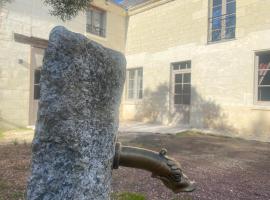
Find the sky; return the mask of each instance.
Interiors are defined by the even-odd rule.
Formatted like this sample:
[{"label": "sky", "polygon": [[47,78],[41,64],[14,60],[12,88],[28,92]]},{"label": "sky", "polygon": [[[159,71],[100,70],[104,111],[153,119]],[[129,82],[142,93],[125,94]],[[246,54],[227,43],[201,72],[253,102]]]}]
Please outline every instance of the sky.
[{"label": "sky", "polygon": [[124,1],[122,0],[113,0],[117,3],[122,3]]}]

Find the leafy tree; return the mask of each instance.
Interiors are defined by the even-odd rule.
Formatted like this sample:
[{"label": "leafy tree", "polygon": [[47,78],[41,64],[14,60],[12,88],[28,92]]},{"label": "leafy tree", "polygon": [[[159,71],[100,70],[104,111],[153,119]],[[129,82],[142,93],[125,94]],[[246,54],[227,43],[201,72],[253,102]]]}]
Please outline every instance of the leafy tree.
[{"label": "leafy tree", "polygon": [[44,3],[51,6],[52,8],[52,10],[50,10],[50,14],[54,16],[60,17],[63,21],[69,20],[77,15],[78,15],[79,11],[86,10],[89,6],[92,0],[44,0]]},{"label": "leafy tree", "polygon": [[4,6],[6,3],[10,3],[12,1],[10,0],[0,0],[0,8]]},{"label": "leafy tree", "polygon": [[[58,17],[64,21],[69,20],[77,15],[81,11],[83,11],[87,9],[92,1],[93,0],[42,0],[45,4],[50,6],[52,9],[50,10],[50,14]],[[0,0],[0,7],[1,7],[6,3],[13,1],[11,0]]]}]

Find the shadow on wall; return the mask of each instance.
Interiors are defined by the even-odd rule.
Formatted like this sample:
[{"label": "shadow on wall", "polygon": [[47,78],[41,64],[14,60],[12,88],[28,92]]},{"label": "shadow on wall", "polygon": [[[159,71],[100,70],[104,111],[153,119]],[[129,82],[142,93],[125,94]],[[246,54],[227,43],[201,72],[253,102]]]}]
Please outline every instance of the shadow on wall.
[{"label": "shadow on wall", "polygon": [[135,120],[138,121],[145,121],[153,123],[162,123],[165,121],[169,114],[168,99],[169,101],[169,88],[167,83],[163,83],[158,86],[156,90],[153,91],[149,89],[145,89],[143,95],[143,99],[141,103],[137,105],[136,106]]},{"label": "shadow on wall", "polygon": [[253,122],[251,130],[252,130],[252,132],[256,138],[254,139],[263,139],[263,141],[270,141],[270,121],[270,117],[268,112],[265,112],[261,111],[257,119]]},{"label": "shadow on wall", "polygon": [[204,98],[197,92],[196,88],[192,88],[192,94],[191,119],[192,117],[191,124],[192,128],[196,128],[211,129],[220,131],[227,135],[231,135],[232,133],[236,133],[237,131],[228,121],[228,116],[224,111],[220,105],[218,104],[213,100]]},{"label": "shadow on wall", "polygon": [[0,130],[6,130],[18,128],[24,128],[24,127],[12,122],[2,118],[1,114],[1,110],[0,112]]},{"label": "shadow on wall", "polygon": [[181,125],[181,120],[179,120],[179,116],[182,116],[184,125],[186,121],[192,128],[215,129],[227,133],[235,133],[236,131],[234,127],[228,123],[228,117],[222,109],[215,101],[206,99],[199,94],[195,88],[191,88],[191,106],[185,106],[189,109],[176,109],[174,105],[170,105],[170,96],[171,98],[169,85],[168,83],[163,83],[158,86],[156,90],[145,89],[144,96],[142,102],[136,106],[135,121],[145,121],[153,123],[159,123],[177,125]]}]

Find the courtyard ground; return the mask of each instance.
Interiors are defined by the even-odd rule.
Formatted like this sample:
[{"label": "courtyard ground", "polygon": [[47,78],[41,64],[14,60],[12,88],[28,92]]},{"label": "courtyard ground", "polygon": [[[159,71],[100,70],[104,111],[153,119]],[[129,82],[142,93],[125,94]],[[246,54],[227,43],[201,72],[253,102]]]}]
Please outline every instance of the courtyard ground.
[{"label": "courtyard ground", "polygon": [[[243,200],[270,200],[270,143],[266,143],[230,138],[207,135],[194,132],[185,132],[178,134],[150,134],[120,133],[119,140],[125,145],[132,145],[152,149],[157,151],[164,147],[168,149],[168,155],[174,157],[181,163],[185,173],[189,176],[189,178],[196,181],[198,186],[195,192],[187,194],[174,194],[165,188],[159,180],[152,179],[150,173],[139,170],[125,168],[121,168],[113,172],[113,190],[115,194],[124,192],[139,193],[146,197],[147,200]],[[31,155],[31,146],[30,144],[33,133],[31,130],[20,130],[18,131],[9,131],[0,137],[0,200],[12,199],[16,200],[23,199],[28,175]]]}]

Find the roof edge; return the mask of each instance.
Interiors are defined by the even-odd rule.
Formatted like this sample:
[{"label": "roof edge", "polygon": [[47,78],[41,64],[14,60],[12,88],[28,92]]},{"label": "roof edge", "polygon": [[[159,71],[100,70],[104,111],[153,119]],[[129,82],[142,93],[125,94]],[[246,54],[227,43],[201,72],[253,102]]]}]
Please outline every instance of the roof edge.
[{"label": "roof edge", "polygon": [[125,10],[127,10],[125,6],[121,4],[119,4],[112,0],[105,0],[106,3],[106,1],[111,3],[115,5],[124,9]]},{"label": "roof edge", "polygon": [[162,5],[170,2],[174,1],[176,0],[149,0],[149,1],[139,4],[129,8],[127,11],[128,11],[128,15],[130,16],[135,15],[137,14],[148,10]]}]

